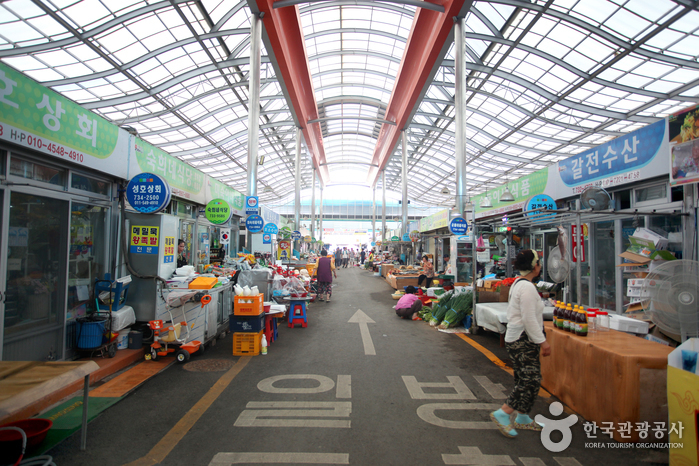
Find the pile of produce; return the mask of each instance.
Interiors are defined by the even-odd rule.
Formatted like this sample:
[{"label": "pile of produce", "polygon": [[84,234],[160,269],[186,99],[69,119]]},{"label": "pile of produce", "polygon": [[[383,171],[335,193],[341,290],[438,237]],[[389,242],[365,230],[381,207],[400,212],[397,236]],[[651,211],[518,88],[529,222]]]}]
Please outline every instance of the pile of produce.
[{"label": "pile of produce", "polygon": [[432,312],[432,316],[429,321],[431,327],[439,326],[439,328],[444,329],[458,325],[466,316],[471,314],[473,307],[473,296],[472,291],[456,294],[452,291],[442,295]]},{"label": "pile of produce", "polygon": [[496,291],[500,291],[501,287],[504,286],[511,286],[515,281],[517,277],[510,277],[512,278],[508,278],[498,281],[495,285],[495,289]]}]

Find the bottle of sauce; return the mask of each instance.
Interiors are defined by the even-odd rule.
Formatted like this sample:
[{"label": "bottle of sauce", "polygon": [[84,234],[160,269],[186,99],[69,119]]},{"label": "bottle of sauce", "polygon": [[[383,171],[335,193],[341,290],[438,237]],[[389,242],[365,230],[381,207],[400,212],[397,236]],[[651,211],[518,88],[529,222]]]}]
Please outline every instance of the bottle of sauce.
[{"label": "bottle of sauce", "polygon": [[585,338],[588,334],[588,328],[587,315],[584,310],[582,306],[579,307],[577,326],[577,335]]},{"label": "bottle of sauce", "polygon": [[567,304],[566,309],[564,316],[564,322],[563,329],[566,331],[571,332],[571,328],[572,306],[569,302],[569,304]]}]

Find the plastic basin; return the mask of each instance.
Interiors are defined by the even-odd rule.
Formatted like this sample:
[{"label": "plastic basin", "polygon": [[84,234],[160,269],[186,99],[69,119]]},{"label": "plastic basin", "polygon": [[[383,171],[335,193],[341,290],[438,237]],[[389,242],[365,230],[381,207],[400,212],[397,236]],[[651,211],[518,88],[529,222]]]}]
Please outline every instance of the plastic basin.
[{"label": "plastic basin", "polygon": [[[2,425],[0,428],[5,427],[18,427],[25,431],[27,439],[27,452],[33,447],[42,443],[53,423],[50,419],[33,418],[16,421]],[[0,464],[13,463],[18,459],[21,452],[22,444],[22,438],[20,432],[13,430],[0,430]]]}]

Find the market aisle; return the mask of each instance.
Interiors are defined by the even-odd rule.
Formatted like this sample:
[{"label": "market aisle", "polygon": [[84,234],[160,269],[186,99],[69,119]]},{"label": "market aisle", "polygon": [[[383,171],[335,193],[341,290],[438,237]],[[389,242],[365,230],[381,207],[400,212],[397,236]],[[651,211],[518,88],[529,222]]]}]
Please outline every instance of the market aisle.
[{"label": "market aisle", "polygon": [[[562,453],[551,453],[542,446],[539,433],[523,431],[516,440],[503,437],[490,422],[487,414],[499,406],[513,385],[512,377],[462,339],[430,329],[426,323],[399,319],[394,313],[390,287],[382,279],[357,268],[339,269],[331,303],[312,303],[308,309],[308,328],[280,326],[279,340],[270,346],[268,355],[249,358],[231,357],[231,335],[186,365],[174,365],[145,384],[90,424],[87,452],[78,452],[79,437],[72,437],[51,452],[58,464],[83,465],[158,464],[147,456],[161,454],[165,465],[192,465],[269,464],[273,462],[370,465],[509,464],[523,465],[634,464],[664,457],[662,453],[637,450],[593,450],[584,448],[585,436],[580,422],[573,427],[573,444]],[[496,335],[481,335],[473,338],[502,358]],[[539,399],[533,413],[549,417],[548,404]],[[369,337],[375,354],[366,351]],[[176,439],[169,447],[163,439]]]}]

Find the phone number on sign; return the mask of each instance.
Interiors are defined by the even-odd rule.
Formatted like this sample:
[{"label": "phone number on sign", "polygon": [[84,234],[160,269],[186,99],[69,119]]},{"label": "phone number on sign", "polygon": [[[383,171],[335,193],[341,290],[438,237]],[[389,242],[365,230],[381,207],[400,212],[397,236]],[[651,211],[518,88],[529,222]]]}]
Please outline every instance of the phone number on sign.
[{"label": "phone number on sign", "polygon": [[69,149],[61,145],[50,142],[14,129],[10,130],[9,134],[5,134],[5,128],[0,124],[0,137],[25,145],[29,147],[33,147],[44,150],[50,153],[61,157],[65,157],[76,162],[82,163],[84,159],[84,154]]}]

